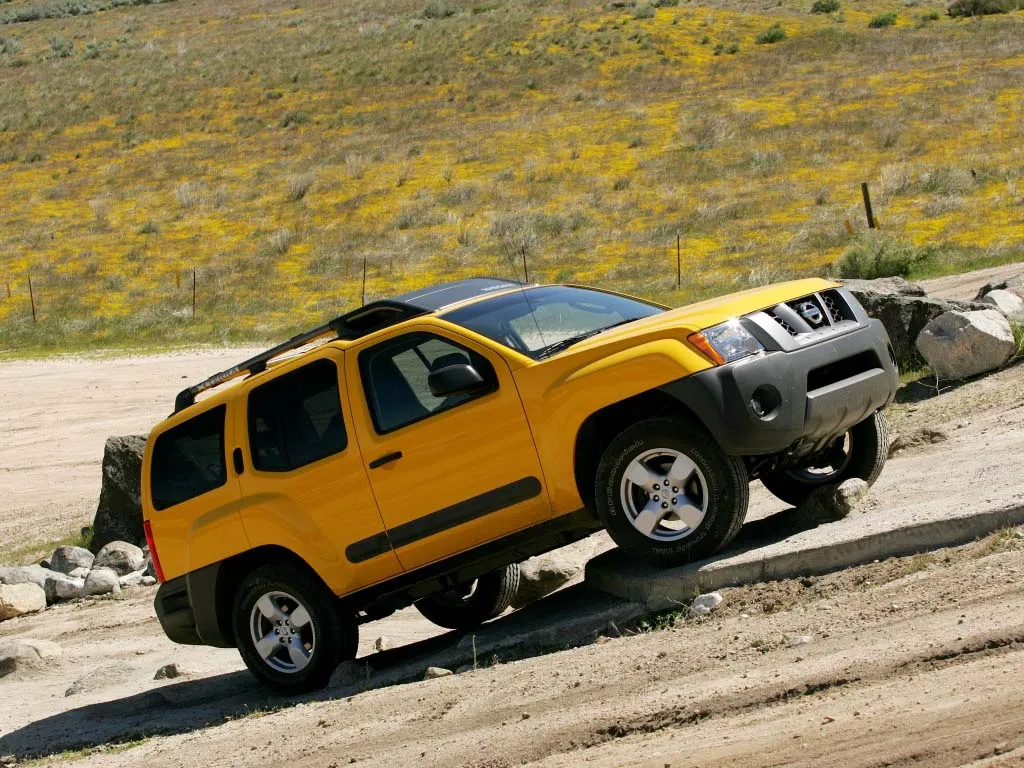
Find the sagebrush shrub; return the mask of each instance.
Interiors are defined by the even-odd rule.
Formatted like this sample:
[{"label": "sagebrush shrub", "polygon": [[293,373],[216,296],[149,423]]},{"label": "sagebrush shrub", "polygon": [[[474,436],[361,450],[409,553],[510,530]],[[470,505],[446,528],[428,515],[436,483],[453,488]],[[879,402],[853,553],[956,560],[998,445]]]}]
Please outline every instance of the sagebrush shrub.
[{"label": "sagebrush shrub", "polygon": [[782,27],[780,23],[776,23],[759,34],[755,40],[755,44],[772,44],[784,40],[787,36],[785,31]]},{"label": "sagebrush shrub", "polygon": [[444,19],[455,15],[458,9],[446,0],[430,0],[424,8],[421,14],[424,19]]},{"label": "sagebrush shrub", "polygon": [[825,14],[837,12],[840,8],[840,4],[839,0],[815,0],[811,8],[811,14]]},{"label": "sagebrush shrub", "polygon": [[1007,13],[1024,7],[1024,0],[956,0],[947,7],[947,13],[952,17],[966,17]]},{"label": "sagebrush shrub", "polygon": [[896,24],[898,16],[895,12],[886,13],[877,15],[871,19],[868,26],[874,29],[892,26]]},{"label": "sagebrush shrub", "polygon": [[927,248],[919,248],[907,241],[896,238],[876,230],[869,230],[859,234],[856,239],[847,249],[836,265],[836,271],[841,278],[852,279],[872,279],[897,276],[907,278],[914,267],[930,259],[934,255],[932,250]]}]

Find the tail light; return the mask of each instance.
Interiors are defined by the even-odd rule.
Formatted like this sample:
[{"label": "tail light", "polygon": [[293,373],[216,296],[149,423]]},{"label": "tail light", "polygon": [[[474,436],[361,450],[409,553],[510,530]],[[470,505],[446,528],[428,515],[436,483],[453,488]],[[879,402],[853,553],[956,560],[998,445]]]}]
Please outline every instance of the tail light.
[{"label": "tail light", "polygon": [[163,583],[165,580],[162,568],[157,551],[151,527],[149,520],[144,520],[144,528],[145,536],[151,559],[155,575],[158,582]]}]

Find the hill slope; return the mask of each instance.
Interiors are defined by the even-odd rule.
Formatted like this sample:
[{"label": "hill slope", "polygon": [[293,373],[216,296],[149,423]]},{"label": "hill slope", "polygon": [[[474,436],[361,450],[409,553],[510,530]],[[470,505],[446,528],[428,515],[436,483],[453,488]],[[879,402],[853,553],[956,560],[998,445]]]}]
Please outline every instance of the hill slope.
[{"label": "hill slope", "polygon": [[[823,271],[849,243],[845,222],[862,229],[859,182],[871,181],[876,213],[886,231],[946,250],[938,269],[1020,258],[1024,208],[1024,12],[961,21],[937,14],[944,4],[846,0],[837,14],[810,14],[810,1],[750,4],[735,0],[629,5],[562,0],[446,2],[442,0],[301,0],[290,5],[261,0],[227,0],[117,8],[71,18],[0,24],[0,281],[10,281],[12,299],[0,288],[0,350],[269,337],[315,323],[360,300],[364,257],[369,298],[468,273],[521,274],[525,254],[531,279],[593,282],[675,303],[754,282]],[[57,0],[0,3],[0,22],[28,8],[60,9]],[[683,291],[675,291],[675,235],[682,235]],[[755,42],[776,23],[786,36],[773,44]],[[872,18],[895,11],[895,27],[870,28]],[[40,322],[31,322],[27,284],[31,275]],[[197,317],[191,318],[192,268],[197,267]]]}]

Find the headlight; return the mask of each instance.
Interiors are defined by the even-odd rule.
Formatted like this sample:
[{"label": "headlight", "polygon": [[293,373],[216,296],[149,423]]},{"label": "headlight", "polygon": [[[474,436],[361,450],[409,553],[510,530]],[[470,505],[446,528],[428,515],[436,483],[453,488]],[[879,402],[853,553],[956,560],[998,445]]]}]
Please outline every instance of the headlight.
[{"label": "headlight", "polygon": [[731,320],[693,334],[689,338],[690,342],[719,365],[734,361],[764,351],[764,346],[736,320]]}]

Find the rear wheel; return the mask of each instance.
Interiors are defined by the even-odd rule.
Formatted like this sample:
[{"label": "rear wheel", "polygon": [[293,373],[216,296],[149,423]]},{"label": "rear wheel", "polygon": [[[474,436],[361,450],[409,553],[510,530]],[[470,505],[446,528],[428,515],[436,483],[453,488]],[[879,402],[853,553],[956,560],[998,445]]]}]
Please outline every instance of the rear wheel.
[{"label": "rear wheel", "polygon": [[729,543],[739,531],[747,511],[749,479],[742,461],[725,453],[703,427],[683,420],[656,418],[639,422],[625,430],[613,440],[601,458],[596,475],[595,500],[598,515],[615,542],[633,558],[665,566],[676,566],[709,556]]},{"label": "rear wheel", "polygon": [[776,470],[760,476],[761,482],[773,495],[791,505],[798,506],[817,488],[827,485],[838,485],[848,479],[857,478],[864,479],[870,486],[877,479],[885,464],[888,452],[888,428],[884,415],[879,411],[853,427],[845,434],[837,438],[823,451],[810,457],[798,466]]},{"label": "rear wheel", "polygon": [[301,570],[286,566],[265,566],[252,571],[242,582],[234,609],[233,624],[238,649],[249,670],[264,685],[282,694],[297,694],[323,688],[340,661],[355,658],[358,641],[358,628],[354,618],[339,612],[336,598],[319,582]]},{"label": "rear wheel", "polygon": [[512,603],[518,591],[520,579],[519,564],[513,564],[487,573],[475,580],[466,582],[446,591],[420,599],[415,605],[419,612],[431,622],[448,629],[464,629],[474,627],[503,613]]}]

